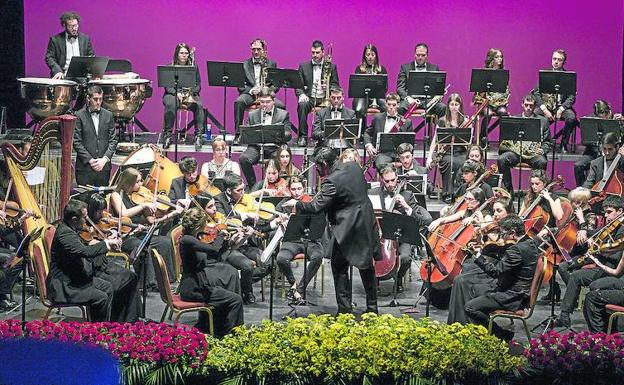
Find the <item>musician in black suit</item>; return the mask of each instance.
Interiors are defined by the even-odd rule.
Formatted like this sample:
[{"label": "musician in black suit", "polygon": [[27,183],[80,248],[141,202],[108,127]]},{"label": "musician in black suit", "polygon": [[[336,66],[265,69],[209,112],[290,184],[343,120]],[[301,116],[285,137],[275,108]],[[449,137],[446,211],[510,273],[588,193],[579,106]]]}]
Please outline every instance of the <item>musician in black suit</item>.
[{"label": "musician in black suit", "polygon": [[[196,152],[200,150],[202,146],[202,136],[206,128],[206,115],[199,95],[201,90],[201,81],[200,72],[194,60],[194,48],[191,49],[187,43],[180,43],[176,45],[171,65],[184,66],[192,66],[195,71],[195,85],[189,89],[178,88],[177,93],[175,87],[166,87],[162,100],[164,107],[164,125],[162,133],[162,140],[163,148],[167,149],[171,144],[172,129],[176,118],[177,108],[184,106],[189,110],[193,112],[195,123],[194,143]],[[180,127],[182,130],[186,127]]]},{"label": "musician in black suit", "polygon": [[[394,199],[394,206],[392,211],[418,219],[420,226],[427,226],[432,222],[433,218],[429,212],[418,204],[414,193],[404,188],[397,196],[397,188],[399,184],[399,180],[395,168],[391,165],[386,165],[379,172],[382,182],[382,186],[369,190],[368,195],[379,196],[382,210],[389,210]],[[400,267],[396,277],[398,292],[402,292],[403,288],[402,281],[405,274],[410,269],[413,251],[413,245],[406,243],[399,243],[398,251],[400,258]]]},{"label": "musician in black suit", "polygon": [[[428,46],[424,43],[418,43],[415,48],[415,61],[403,64],[401,67],[398,77],[397,84],[397,92],[402,99],[403,99],[398,109],[399,114],[403,115],[408,109],[410,105],[418,99],[421,103],[425,102],[424,96],[408,95],[407,85],[408,75],[410,71],[440,71],[439,66],[428,62]],[[439,102],[430,110],[439,117],[444,116],[445,111],[445,107],[444,103]],[[424,104],[422,106],[424,109]]]},{"label": "musician in black suit", "polygon": [[[364,49],[362,56],[361,62],[355,69],[355,74],[370,74],[374,75],[385,74],[387,75],[387,71],[385,67],[379,64],[379,57],[377,47],[371,44],[367,44]],[[376,108],[383,113],[385,110],[385,100],[381,99],[369,98],[367,107],[365,98],[353,98],[352,105],[358,118],[362,119],[366,116],[368,108]]]},{"label": "musician in black suit", "polygon": [[[598,182],[603,179],[605,170],[610,167],[612,163],[618,154],[624,155],[624,147],[620,147],[618,135],[612,131],[603,136],[602,143],[602,155],[592,161],[591,161],[588,174],[583,186],[584,187],[590,189]],[[624,156],[622,156],[619,161],[618,168],[620,171],[624,172]]]},{"label": "musician in black suit", "polygon": [[100,86],[95,85],[88,88],[87,93],[87,105],[76,113],[77,120],[74,135],[74,149],[77,155],[75,169],[77,184],[81,185],[108,186],[111,172],[111,159],[116,149],[117,143],[117,137],[115,133],[113,114],[109,111],[101,107],[103,92]]},{"label": "musician in black suit", "polygon": [[378,134],[392,132],[395,126],[403,121],[403,125],[395,131],[397,132],[407,132],[412,131],[412,124],[411,120],[402,118],[397,112],[397,108],[401,98],[395,93],[389,93],[385,99],[385,103],[387,111],[376,115],[373,119],[371,125],[366,130],[364,134],[364,141],[366,152],[369,157],[375,157],[375,168],[379,171],[387,164],[397,159],[397,154],[393,152],[378,153],[377,148],[376,150]]},{"label": "musician in black suit", "polygon": [[377,296],[373,260],[380,260],[380,246],[373,208],[367,194],[367,184],[362,174],[362,170],[356,162],[338,162],[330,148],[321,148],[314,159],[321,176],[327,176],[322,182],[320,191],[310,203],[296,202],[296,213],[327,213],[330,226],[330,237],[325,254],[330,256],[339,313],[352,313],[352,301],[351,282],[349,276],[349,267],[354,266],[359,269],[361,278],[366,294],[366,311],[377,313]]},{"label": "musician in black suit", "polygon": [[[255,103],[258,95],[262,87],[268,86],[276,94],[280,89],[267,83],[265,68],[277,68],[276,62],[268,59],[267,54],[267,44],[265,40],[257,38],[252,41],[251,45],[252,57],[243,62],[243,66],[245,74],[245,86],[238,89],[239,95],[234,104],[234,111],[235,133],[237,137],[240,135],[239,127],[242,123],[245,110]],[[276,99],[275,103],[278,108],[285,109],[284,103]]]},{"label": "musician in black suit", "polygon": [[55,79],[63,79],[68,68],[72,57],[77,56],[94,56],[95,54],[91,40],[89,36],[78,31],[81,18],[76,12],[66,12],[61,15],[60,22],[65,31],[50,37],[47,48],[45,57],[46,63],[50,70],[50,75]]},{"label": "musician in black suit", "polygon": [[[552,138],[556,140],[560,136],[562,137],[561,142],[561,150],[563,154],[568,152],[567,146],[571,135],[577,124],[576,114],[573,108],[576,98],[575,94],[566,95],[562,94],[553,95],[540,93],[539,84],[531,91],[536,101],[536,114],[546,117],[550,122],[557,120],[564,120],[564,127]],[[552,68],[549,70],[556,71],[565,71],[564,66],[567,59],[567,53],[562,49],[558,49],[553,52],[551,60]]]},{"label": "musician in black suit", "polygon": [[121,246],[121,242],[119,238],[105,240],[89,246],[84,245],[78,234],[86,222],[87,211],[86,204],[77,200],[70,200],[64,209],[63,220],[57,227],[51,246],[50,269],[46,284],[50,299],[56,303],[72,303],[89,305],[91,321],[107,321],[110,317],[113,288],[111,283],[94,275],[93,261],[103,255],[108,251]]},{"label": "musician in black suit", "polygon": [[551,135],[548,120],[543,116],[538,115],[534,113],[535,105],[535,98],[530,93],[523,98],[522,104],[523,112],[518,117],[535,118],[540,118],[541,136],[541,141],[534,157],[521,159],[520,154],[502,146],[499,148],[498,167],[503,179],[503,184],[507,191],[513,194],[513,185],[511,175],[511,168],[522,162],[526,163],[533,169],[539,169],[546,170],[547,164],[547,154],[552,150]]},{"label": "musician in black suit", "polygon": [[[470,320],[477,324],[487,326],[490,312],[501,309],[502,310],[517,311],[528,304],[531,285],[534,275],[538,257],[540,253],[537,242],[528,237],[523,237],[525,231],[522,219],[515,215],[509,215],[498,222],[500,227],[500,236],[506,240],[514,240],[518,242],[507,249],[500,260],[488,262],[482,254],[475,260],[476,264],[497,281],[496,287],[492,291],[467,302],[464,309]],[[494,335],[504,340],[509,341],[513,338],[514,332],[500,328],[495,322],[492,330]]]},{"label": "musician in black suit", "polygon": [[[260,104],[260,108],[254,111],[249,114],[249,125],[267,125],[284,124],[284,142],[265,145],[263,155],[265,160],[273,157],[279,146],[286,144],[292,138],[291,127],[292,125],[289,118],[289,113],[285,110],[276,107],[275,102],[275,95],[273,91],[265,86],[258,94],[258,100]],[[249,186],[253,186],[256,182],[256,177],[252,166],[259,163],[260,157],[260,146],[256,144],[249,144],[247,148],[241,155],[239,159],[240,167],[246,179]]]},{"label": "musician in black suit", "polygon": [[351,143],[346,140],[336,139],[325,139],[325,122],[328,120],[335,120],[339,119],[346,120],[351,120],[356,118],[355,111],[344,106],[344,91],[339,87],[333,86],[330,91],[330,106],[319,110],[315,115],[313,123],[313,139],[317,141],[316,146],[316,152],[322,147],[329,147],[332,149],[342,149],[352,147]]},{"label": "musician in black suit", "polygon": [[182,176],[177,177],[172,180],[168,196],[171,202],[172,203],[179,204],[188,208],[191,202],[190,196],[188,189],[190,185],[197,181],[199,177],[199,173],[197,161],[193,156],[185,156],[179,161],[178,166],[182,174]]},{"label": "musician in black suit", "polygon": [[[312,60],[300,64],[298,69],[302,77],[304,85],[304,89],[296,89],[295,92],[298,98],[298,105],[297,109],[299,125],[298,128],[298,139],[297,144],[300,146],[307,146],[307,134],[308,130],[307,115],[316,107],[320,105],[325,99],[327,87],[339,87],[339,80],[336,65],[328,61],[332,59],[325,57],[324,45],[321,41],[316,40],[312,43],[311,52]],[[324,66],[329,64],[329,71],[331,74],[329,84],[324,84],[323,73]]]}]

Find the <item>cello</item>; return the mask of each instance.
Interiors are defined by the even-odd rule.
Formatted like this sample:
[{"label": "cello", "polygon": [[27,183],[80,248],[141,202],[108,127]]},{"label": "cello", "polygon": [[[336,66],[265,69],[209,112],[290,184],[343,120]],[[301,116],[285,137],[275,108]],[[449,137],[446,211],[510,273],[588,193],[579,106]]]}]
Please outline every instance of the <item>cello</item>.
[{"label": "cello", "polygon": [[[380,231],[380,239],[381,245],[380,250],[382,258],[378,261],[375,261],[375,277],[380,280],[386,279],[400,268],[400,256],[398,252],[398,240],[390,240],[384,239],[381,235],[381,225],[377,219],[379,231]],[[395,189],[395,194],[387,210],[386,211],[392,212],[396,204],[397,198],[407,181],[406,178],[399,183]]]},{"label": "cello", "polygon": [[[529,236],[533,237],[539,233],[545,225],[547,225],[550,220],[551,214],[547,212],[539,205],[543,197],[540,193],[519,216],[524,222],[526,232]],[[564,178],[559,174],[557,178],[543,188],[549,192],[553,190],[555,186],[561,187],[564,183]]]},{"label": "cello", "polygon": [[619,152],[613,160],[610,166],[604,171],[603,176],[600,181],[596,182],[591,189],[592,192],[599,193],[605,192],[609,194],[620,195],[620,196],[624,195],[624,174],[618,167],[622,156]]},{"label": "cello", "polygon": [[[425,264],[421,265],[420,272],[423,282],[430,281],[431,286],[439,290],[446,289],[452,286],[453,281],[461,272],[462,268],[462,264],[466,256],[466,247],[473,238],[475,231],[475,227],[472,223],[464,224],[463,221],[459,221],[459,226],[454,222],[452,227],[447,227],[447,225],[437,231],[438,235],[438,243],[430,245],[435,259],[430,275]],[[481,211],[496,200],[500,196],[494,195],[483,202],[469,218],[473,218],[476,213]]]}]

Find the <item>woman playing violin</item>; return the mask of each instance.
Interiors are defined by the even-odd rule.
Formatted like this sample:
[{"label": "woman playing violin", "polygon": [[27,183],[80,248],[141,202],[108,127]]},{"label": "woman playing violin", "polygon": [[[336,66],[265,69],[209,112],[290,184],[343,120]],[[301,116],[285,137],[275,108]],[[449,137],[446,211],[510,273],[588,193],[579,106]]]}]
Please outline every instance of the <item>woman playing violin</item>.
[{"label": "woman playing violin", "polygon": [[[148,202],[137,204],[131,199],[131,195],[137,192],[141,189],[143,182],[143,178],[140,172],[133,168],[127,168],[121,173],[116,187],[110,196],[109,212],[115,216],[130,217],[133,223],[141,224],[147,226],[154,222],[154,217],[157,207],[156,202]],[[169,237],[162,235],[153,235],[148,246],[143,250],[146,251],[156,248],[166,261],[171,281],[175,280],[174,274],[173,257],[173,244]],[[141,259],[145,261],[148,289],[157,290],[155,275],[151,261],[146,261],[144,255]],[[178,210],[168,214],[164,217],[172,218],[183,209],[179,206]]]},{"label": "woman playing violin", "polygon": [[240,167],[238,163],[227,157],[227,142],[221,138],[214,138],[211,144],[213,151],[213,159],[210,161],[203,164],[201,168],[201,175],[211,180],[215,178],[223,179],[226,173],[234,173],[238,175],[241,175]]},{"label": "woman playing violin", "polygon": [[[535,199],[540,199],[538,206],[548,214],[549,214],[549,222],[545,225],[551,228],[556,226],[556,223],[562,219],[564,214],[561,204],[561,200],[557,197],[553,198],[552,194],[545,188],[550,183],[545,171],[540,169],[536,169],[532,171],[530,178],[530,188],[523,201],[519,212],[521,216],[531,217],[531,213],[525,212],[529,206],[533,203]],[[537,235],[543,238],[547,233],[547,229],[540,228],[534,230],[539,231]]]},{"label": "woman playing violin", "polygon": [[[210,196],[211,205],[206,205],[211,209],[205,211],[201,208],[194,207],[184,213],[182,220],[183,235],[180,241],[180,254],[183,266],[183,271],[179,289],[181,298],[186,301],[201,302],[214,306],[215,325],[215,336],[220,337],[229,333],[235,327],[244,323],[243,312],[243,301],[240,295],[240,283],[238,273],[232,266],[221,262],[223,254],[229,245],[223,234],[218,235],[214,241],[210,243],[201,242],[198,238],[205,229],[208,219],[207,215],[209,211],[215,214],[214,201]],[[205,312],[199,312],[196,328],[205,333],[209,333],[209,325],[208,318]],[[232,237],[231,241],[235,246],[238,240],[243,240],[245,234],[241,233]]]},{"label": "woman playing violin", "polygon": [[299,175],[300,171],[293,163],[292,158],[292,152],[290,148],[286,145],[282,145],[279,150],[275,154],[275,159],[279,167],[279,173],[281,177],[287,179],[295,175]]},{"label": "woman playing violin", "polygon": [[264,180],[259,181],[252,187],[250,195],[255,198],[263,195],[267,195],[273,197],[286,197],[290,196],[290,192],[288,188],[288,181],[284,178],[282,176],[279,170],[279,166],[274,159],[269,160],[265,169],[266,177],[265,175],[266,185],[264,184]]},{"label": "woman playing violin", "polygon": [[467,208],[447,216],[438,218],[432,221],[428,228],[430,232],[435,231],[440,225],[455,222],[461,220],[463,224],[467,224],[480,225],[489,222],[483,212],[477,209],[485,202],[485,194],[483,190],[477,187],[469,191],[465,195],[465,200],[467,204]]}]

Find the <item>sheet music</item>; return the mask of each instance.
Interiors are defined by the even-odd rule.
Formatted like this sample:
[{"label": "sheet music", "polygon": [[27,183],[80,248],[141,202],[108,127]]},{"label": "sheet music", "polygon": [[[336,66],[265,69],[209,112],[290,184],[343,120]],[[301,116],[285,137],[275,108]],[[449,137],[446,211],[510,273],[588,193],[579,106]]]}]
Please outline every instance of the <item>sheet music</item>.
[{"label": "sheet music", "polygon": [[381,199],[379,195],[368,195],[369,199],[370,200],[374,210],[382,210]]},{"label": "sheet music", "polygon": [[23,171],[26,182],[31,186],[39,185],[44,183],[45,179],[46,169],[43,167],[35,167],[32,169],[27,171]]}]

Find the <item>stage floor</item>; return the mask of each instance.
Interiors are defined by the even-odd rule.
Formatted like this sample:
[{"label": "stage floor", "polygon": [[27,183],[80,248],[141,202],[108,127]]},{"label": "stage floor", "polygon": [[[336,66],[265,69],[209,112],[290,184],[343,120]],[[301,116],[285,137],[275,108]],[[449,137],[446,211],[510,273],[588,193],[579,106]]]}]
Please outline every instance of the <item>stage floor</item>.
[{"label": "stage floor", "polygon": [[[392,299],[392,280],[382,281],[379,286],[379,296],[378,301],[380,314],[390,314],[398,316],[418,302],[415,308],[417,312],[408,315],[412,317],[420,318],[425,316],[425,297],[419,298],[420,289],[422,284],[418,267],[420,262],[416,261],[412,264],[411,273],[411,281],[405,283],[405,292],[398,294],[397,299],[401,305],[397,307],[386,307]],[[308,292],[308,300],[315,305],[297,307],[297,314],[302,317],[311,313],[320,314],[328,313],[333,315],[337,310],[333,282],[329,260],[325,259],[323,264],[325,272],[324,277],[324,293],[321,292],[321,269],[317,275],[317,283],[315,288],[311,282]],[[264,320],[269,318],[269,282],[268,277],[265,281],[265,299],[262,301],[259,283],[254,284],[254,293],[258,301],[254,304],[245,306],[245,325],[258,325]],[[281,320],[291,310],[283,294],[278,280],[274,294],[273,320]],[[148,319],[159,321],[165,306],[158,293],[148,293],[146,314]],[[365,296],[358,272],[354,269],[353,298],[355,305],[354,310],[357,315],[361,314],[365,308]],[[37,297],[28,297],[26,309],[26,320],[41,319],[46,312]],[[550,315],[550,304],[538,304],[529,323],[529,327],[533,328]],[[77,308],[62,309],[62,314],[55,313],[51,316],[51,320],[77,320],[81,317]],[[523,343],[528,342],[520,322],[516,322],[512,325],[506,320],[502,320],[499,325],[516,331],[516,340]],[[576,310],[572,315],[572,328],[577,331],[586,330],[586,324],[583,318],[582,311]],[[441,322],[446,322],[448,311],[430,306],[430,317]],[[0,319],[20,319],[22,309],[18,308],[10,312],[0,313]],[[196,313],[188,313],[181,316],[180,323],[192,325],[196,322]],[[21,298],[20,291],[22,285],[16,285],[14,292],[14,300],[20,302]],[[299,263],[294,269],[297,279],[302,276],[303,264]],[[545,329],[541,327],[532,332],[532,337],[537,335]],[[540,292],[540,297],[547,293],[547,287]],[[554,313],[559,314],[558,304]],[[560,282],[564,293],[564,284]]]}]

